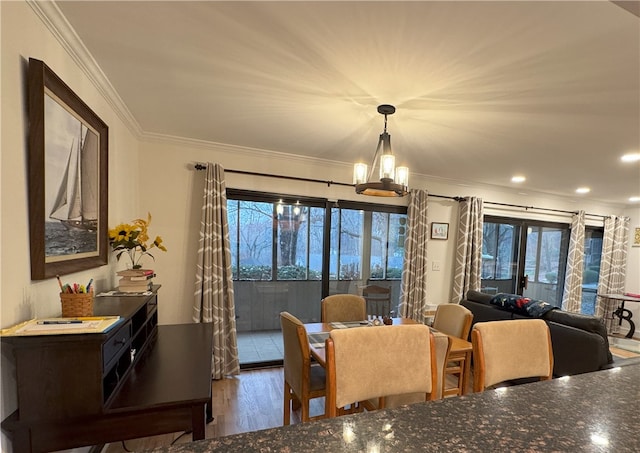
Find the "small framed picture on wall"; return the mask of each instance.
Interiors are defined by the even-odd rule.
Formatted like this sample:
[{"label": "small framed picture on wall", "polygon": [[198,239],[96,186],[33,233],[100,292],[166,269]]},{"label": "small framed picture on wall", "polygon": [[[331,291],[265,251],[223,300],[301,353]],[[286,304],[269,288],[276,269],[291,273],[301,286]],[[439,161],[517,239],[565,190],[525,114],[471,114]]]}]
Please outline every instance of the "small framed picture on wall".
[{"label": "small framed picture on wall", "polygon": [[431,222],[431,239],[448,240],[448,235],[449,223],[443,223]]}]

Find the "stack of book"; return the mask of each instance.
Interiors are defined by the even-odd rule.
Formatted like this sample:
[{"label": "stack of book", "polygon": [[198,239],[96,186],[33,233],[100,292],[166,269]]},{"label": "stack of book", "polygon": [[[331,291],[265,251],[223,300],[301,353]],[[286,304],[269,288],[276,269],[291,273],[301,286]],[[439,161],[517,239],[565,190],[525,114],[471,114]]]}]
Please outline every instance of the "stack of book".
[{"label": "stack of book", "polygon": [[152,286],[152,279],[155,275],[154,271],[150,269],[128,269],[117,272],[117,275],[121,277],[119,281],[119,285],[118,289],[120,292],[135,293],[149,291]]}]

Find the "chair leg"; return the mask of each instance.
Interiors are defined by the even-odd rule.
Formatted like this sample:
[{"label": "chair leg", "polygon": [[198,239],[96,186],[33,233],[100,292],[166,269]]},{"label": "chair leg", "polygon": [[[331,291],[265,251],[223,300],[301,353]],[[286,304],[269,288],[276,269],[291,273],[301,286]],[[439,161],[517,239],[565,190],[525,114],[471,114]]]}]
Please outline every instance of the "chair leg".
[{"label": "chair leg", "polygon": [[291,406],[292,402],[291,394],[292,396],[291,387],[285,379],[284,386],[284,396],[283,419],[283,425],[290,425]]},{"label": "chair leg", "polygon": [[309,400],[304,398],[301,402],[301,421],[304,422],[308,422],[310,418],[309,409]]},{"label": "chair leg", "polygon": [[[448,358],[448,362],[445,369],[445,382],[446,380],[446,376],[454,376],[457,382],[456,387],[448,388],[445,386],[443,386],[443,396],[460,396],[464,393],[463,384],[463,377],[465,361],[465,357],[458,357],[454,358]],[[450,366],[453,362],[454,366]]]},{"label": "chair leg", "polygon": [[300,400],[295,393],[291,392],[292,405],[292,409],[293,411],[297,411],[301,407],[301,403]]}]

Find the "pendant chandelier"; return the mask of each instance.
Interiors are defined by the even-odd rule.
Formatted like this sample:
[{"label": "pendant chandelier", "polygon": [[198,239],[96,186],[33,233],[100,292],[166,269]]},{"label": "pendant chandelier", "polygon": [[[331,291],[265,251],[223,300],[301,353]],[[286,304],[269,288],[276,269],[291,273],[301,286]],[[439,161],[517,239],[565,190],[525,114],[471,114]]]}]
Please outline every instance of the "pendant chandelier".
[{"label": "pendant chandelier", "polygon": [[[395,156],[393,155],[390,143],[390,136],[387,132],[387,116],[395,113],[395,106],[383,104],[377,107],[377,111],[384,116],[384,131],[379,137],[378,144],[369,170],[367,165],[362,163],[356,163],[354,167],[353,182],[355,186],[356,193],[365,195],[391,197],[401,197],[408,194],[408,182],[409,168],[404,166],[395,167]],[[382,153],[379,159],[379,181],[370,182],[376,165],[376,160],[382,147]]]}]

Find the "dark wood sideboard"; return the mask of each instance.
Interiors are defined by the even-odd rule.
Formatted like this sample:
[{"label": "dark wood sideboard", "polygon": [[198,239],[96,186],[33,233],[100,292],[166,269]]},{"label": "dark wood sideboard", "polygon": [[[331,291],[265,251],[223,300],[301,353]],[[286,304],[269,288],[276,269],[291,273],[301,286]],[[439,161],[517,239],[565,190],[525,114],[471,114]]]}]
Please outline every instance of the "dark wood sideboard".
[{"label": "dark wood sideboard", "polygon": [[2,422],[2,429],[10,436],[15,452],[44,452],[105,443],[178,431],[192,431],[194,440],[205,438],[205,424],[211,419],[212,324],[158,325],[157,285],[152,295],[95,297],[94,316],[120,315],[121,321],[106,333],[2,337],[2,349],[9,348],[16,374],[18,409]]}]

